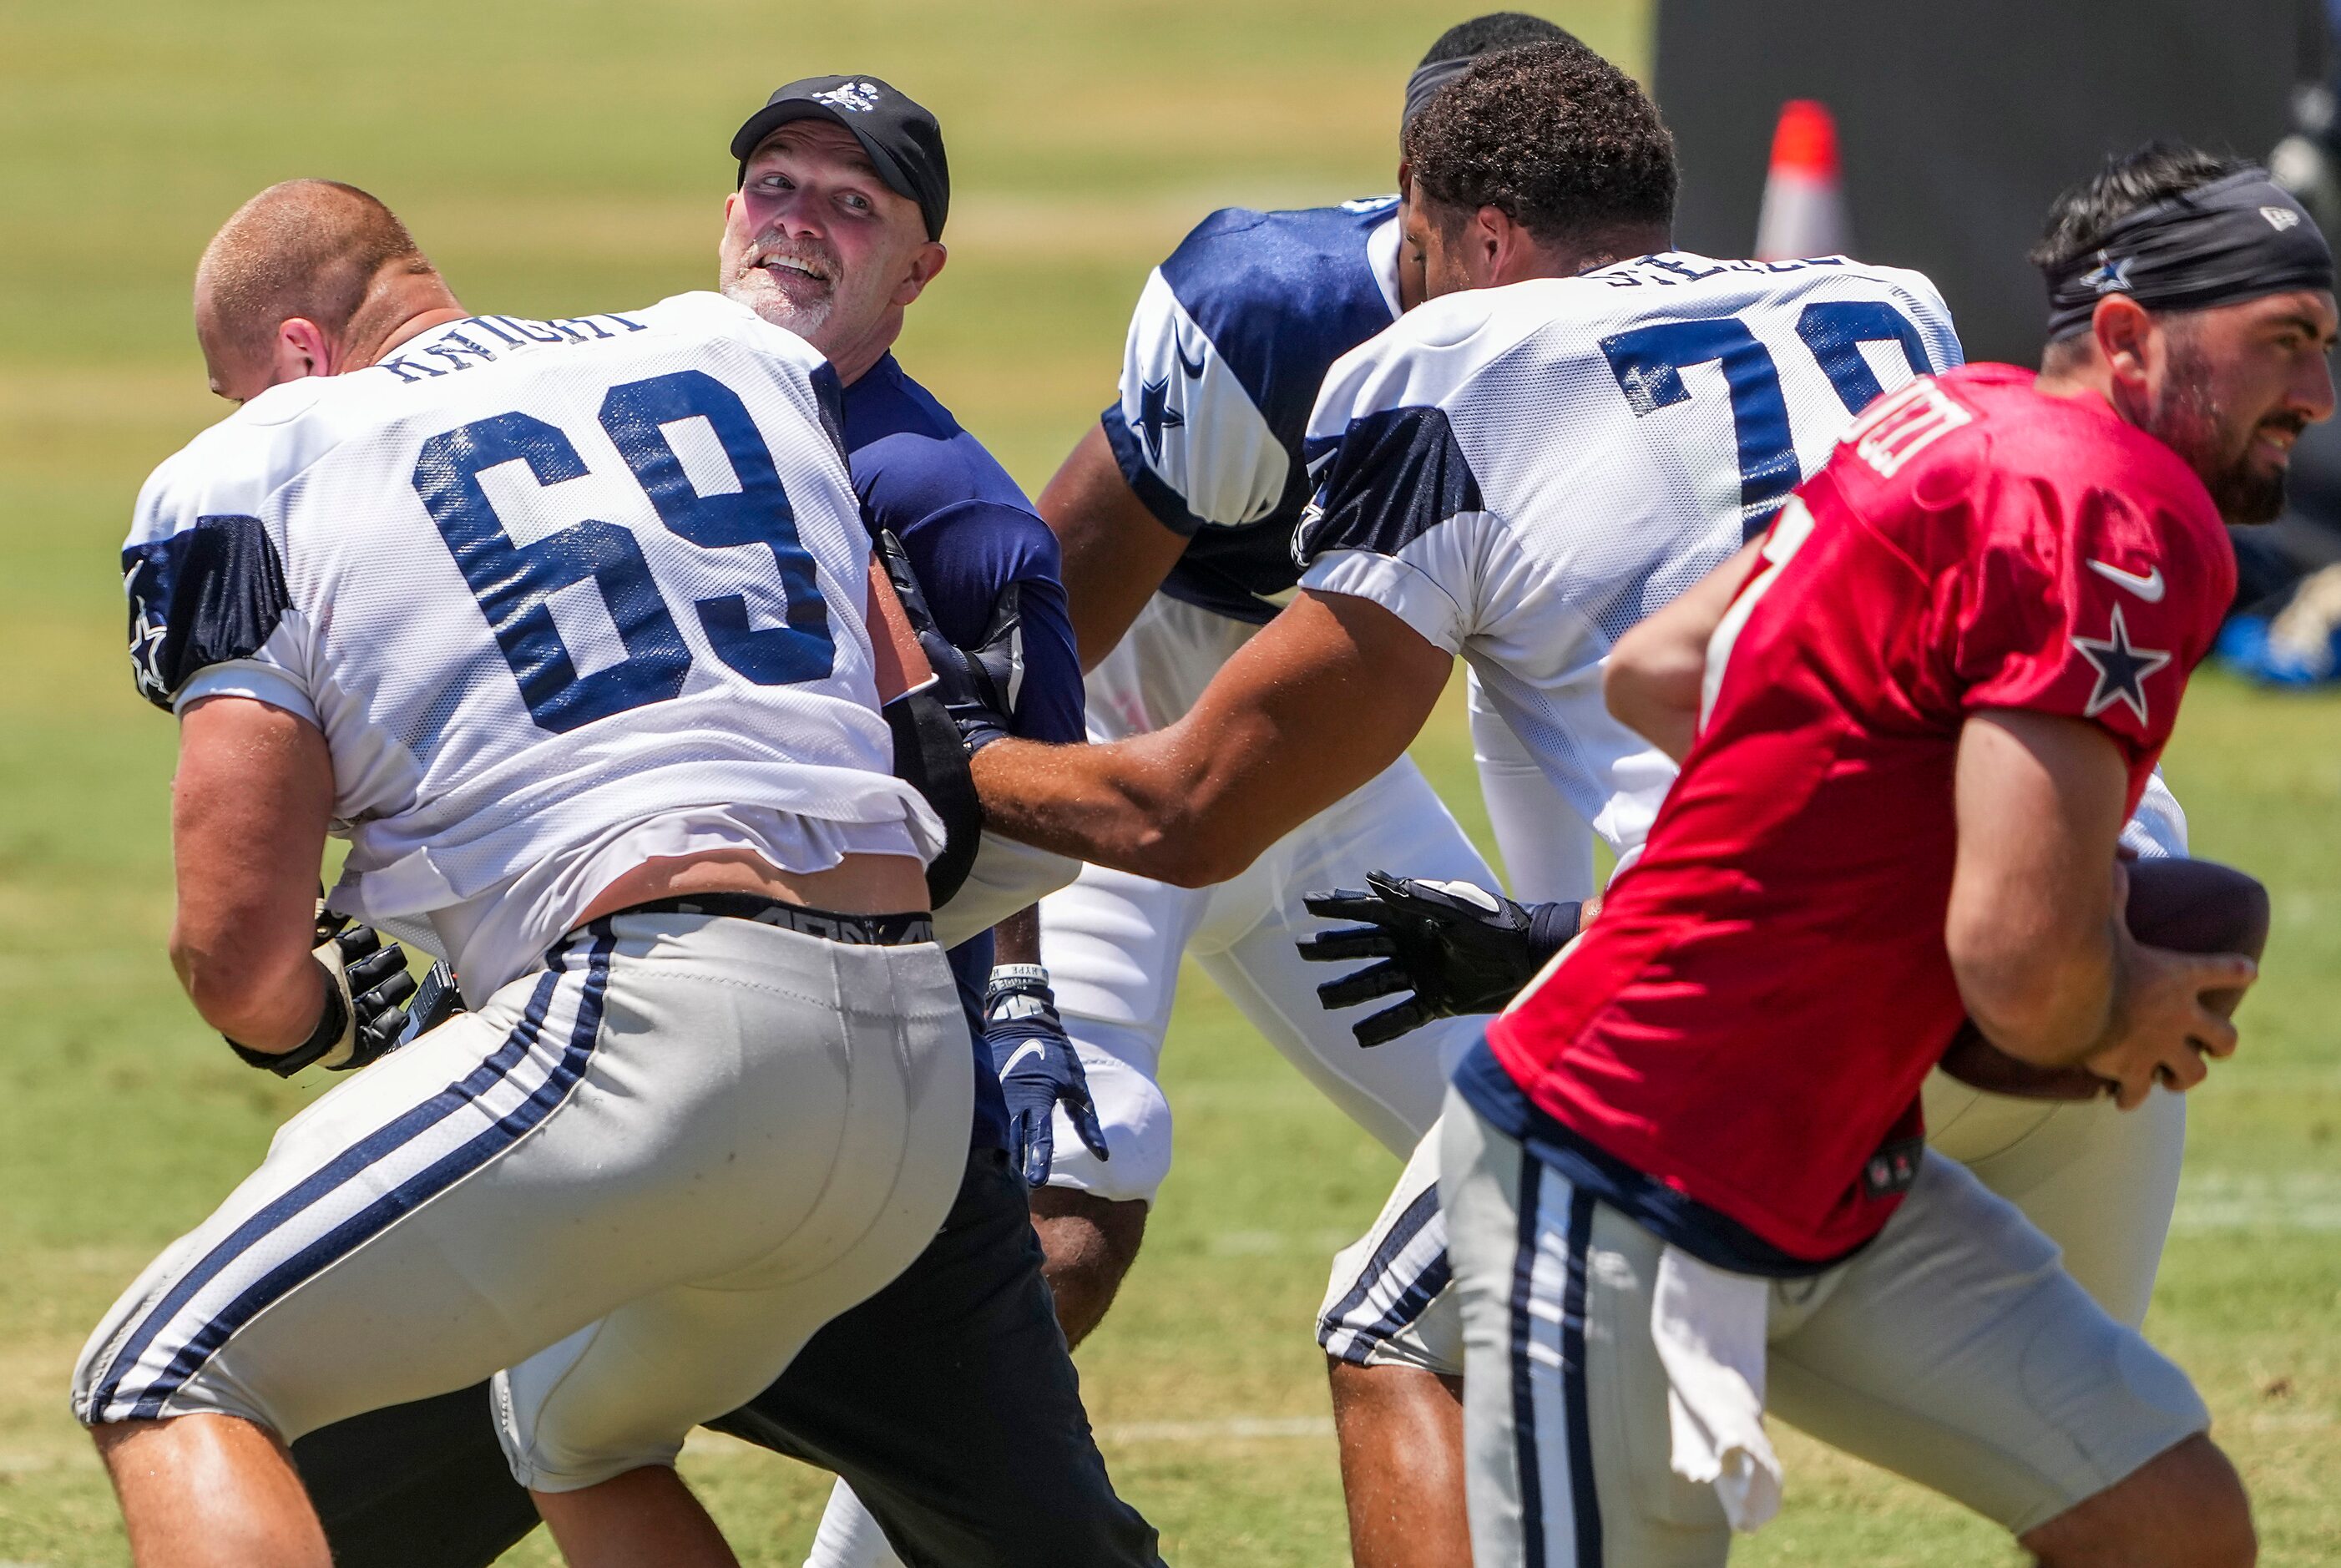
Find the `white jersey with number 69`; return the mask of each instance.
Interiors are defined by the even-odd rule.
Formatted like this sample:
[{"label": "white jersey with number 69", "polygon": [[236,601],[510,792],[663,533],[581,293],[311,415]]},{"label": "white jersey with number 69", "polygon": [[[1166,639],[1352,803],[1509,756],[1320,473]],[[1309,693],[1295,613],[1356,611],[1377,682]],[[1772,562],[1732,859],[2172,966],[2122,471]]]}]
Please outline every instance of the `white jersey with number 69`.
[{"label": "white jersey with number 69", "polygon": [[335,828],[352,845],[334,908],[400,931],[453,958],[474,999],[527,968],[613,877],[649,856],[744,845],[795,871],[823,869],[846,853],[929,854],[941,828],[914,791],[893,777],[864,621],[870,544],[835,435],[835,375],[809,345],[719,296],[697,293],[637,311],[552,321],[479,316],[429,329],[367,370],[274,386],[164,463],[144,485],[124,556],[134,669],[142,694],[169,710],[216,694],[252,696],[316,724],[333,756]]},{"label": "white jersey with number 69", "polygon": [[1676,251],[1579,275],[1449,295],[1425,304],[1332,365],[1310,421],[1308,453],[1320,494],[1296,540],[1306,588],[1370,598],[1474,669],[1491,704],[1569,807],[1620,855],[1637,849],[1676,772],[1671,761],[1607,714],[1600,669],[1615,641],[1759,533],[1867,404],[1914,376],[1963,362],[1947,307],[1920,274],[1828,258],[1793,262],[1717,261]]}]

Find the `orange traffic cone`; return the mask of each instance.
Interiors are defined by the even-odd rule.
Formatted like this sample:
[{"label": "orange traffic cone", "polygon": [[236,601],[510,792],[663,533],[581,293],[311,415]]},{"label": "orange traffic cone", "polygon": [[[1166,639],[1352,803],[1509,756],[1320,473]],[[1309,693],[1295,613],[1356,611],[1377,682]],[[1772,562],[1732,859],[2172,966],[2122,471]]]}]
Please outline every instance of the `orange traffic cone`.
[{"label": "orange traffic cone", "polygon": [[1834,120],[1824,105],[1815,100],[1795,100],[1784,105],[1777,128],[1760,215],[1755,255],[1758,260],[1778,260],[1850,253],[1851,235],[1844,201]]}]

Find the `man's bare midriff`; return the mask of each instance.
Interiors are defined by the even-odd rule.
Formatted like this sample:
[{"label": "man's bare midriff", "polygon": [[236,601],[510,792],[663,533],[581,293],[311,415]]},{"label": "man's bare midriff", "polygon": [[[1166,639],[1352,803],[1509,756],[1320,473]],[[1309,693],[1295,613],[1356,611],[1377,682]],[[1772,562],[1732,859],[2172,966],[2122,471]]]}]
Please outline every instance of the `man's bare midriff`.
[{"label": "man's bare midriff", "polygon": [[750,851],[728,849],[647,861],[611,883],[579,918],[579,925],[619,910],[665,898],[721,892],[756,894],[786,903],[847,914],[879,914],[922,912],[930,906],[922,864],[913,856],[852,854],[830,869],[810,873],[783,872]]}]

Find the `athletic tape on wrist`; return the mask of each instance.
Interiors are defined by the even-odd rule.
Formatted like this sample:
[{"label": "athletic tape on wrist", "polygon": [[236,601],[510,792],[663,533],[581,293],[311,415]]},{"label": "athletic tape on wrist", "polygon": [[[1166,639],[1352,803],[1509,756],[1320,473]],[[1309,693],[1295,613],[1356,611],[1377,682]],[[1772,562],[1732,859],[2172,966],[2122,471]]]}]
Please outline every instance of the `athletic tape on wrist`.
[{"label": "athletic tape on wrist", "polygon": [[287,1078],[332,1053],[350,1029],[352,1014],[344,986],[329,975],[321,1015],[310,1036],[299,1045],[280,1054],[254,1051],[223,1034],[232,1050],[247,1064]]},{"label": "athletic tape on wrist", "polygon": [[1578,934],[1581,928],[1582,902],[1559,902],[1534,905],[1529,910],[1529,946],[1539,968]]}]

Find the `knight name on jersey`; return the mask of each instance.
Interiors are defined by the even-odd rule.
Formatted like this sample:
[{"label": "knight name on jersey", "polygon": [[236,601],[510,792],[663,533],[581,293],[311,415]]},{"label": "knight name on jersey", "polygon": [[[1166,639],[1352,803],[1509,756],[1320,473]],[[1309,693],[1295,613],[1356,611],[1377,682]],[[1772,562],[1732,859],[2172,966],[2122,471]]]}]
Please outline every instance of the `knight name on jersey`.
[{"label": "knight name on jersey", "polygon": [[648,854],[675,854],[703,840],[750,844],[777,864],[832,863],[839,852],[916,853],[940,841],[931,813],[892,773],[863,616],[870,542],[837,439],[835,374],[807,344],[718,295],[687,295],[643,310],[543,322],[479,316],[427,330],[374,368],[270,387],[164,464],[146,486],[124,557],[135,675],[144,694],[165,707],[214,695],[258,699],[316,724],[333,754],[336,817],[353,845],[334,907],[372,923],[428,918],[470,986],[487,985],[565,929],[592,857],[630,834],[655,831]]},{"label": "knight name on jersey", "polygon": [[474,338],[491,338],[510,349],[530,345],[581,344],[616,337],[621,332],[636,333],[648,330],[645,325],[613,312],[587,316],[538,320],[503,316],[475,316],[422,337],[416,349],[403,350],[377,363],[377,367],[391,372],[402,382],[422,381],[498,359],[497,352]]},{"label": "knight name on jersey", "polygon": [[1929,378],[1921,378],[1878,402],[1858,420],[1848,436],[1856,454],[1883,477],[1891,478],[1902,466],[1944,435],[1972,422],[1972,414]]}]

